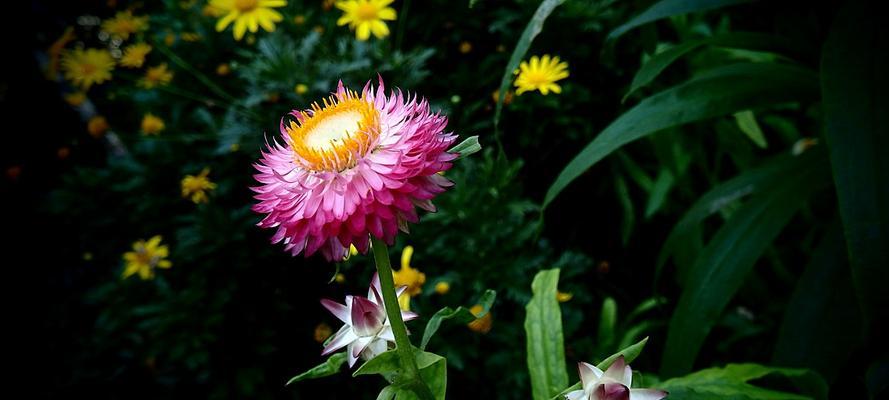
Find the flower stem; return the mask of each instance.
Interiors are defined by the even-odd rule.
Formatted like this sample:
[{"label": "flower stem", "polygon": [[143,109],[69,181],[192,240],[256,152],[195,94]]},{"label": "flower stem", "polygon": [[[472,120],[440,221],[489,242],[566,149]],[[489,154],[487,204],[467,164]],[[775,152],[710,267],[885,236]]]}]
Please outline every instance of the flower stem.
[{"label": "flower stem", "polygon": [[387,245],[381,240],[371,236],[373,252],[376,266],[380,280],[383,300],[396,342],[396,349],[400,362],[405,380],[404,384],[417,394],[422,400],[433,400],[434,398],[430,390],[420,376],[414,355],[414,350],[407,335],[407,331],[401,315],[401,310],[397,299]]}]

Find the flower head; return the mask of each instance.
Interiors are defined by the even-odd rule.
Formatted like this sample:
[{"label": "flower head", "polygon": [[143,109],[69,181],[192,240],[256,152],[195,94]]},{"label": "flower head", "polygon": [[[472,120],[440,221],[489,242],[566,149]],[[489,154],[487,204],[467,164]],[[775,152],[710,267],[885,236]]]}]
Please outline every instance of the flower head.
[{"label": "flower head", "polygon": [[545,96],[551,91],[556,94],[561,93],[561,87],[556,82],[569,76],[567,63],[560,61],[559,57],[552,57],[549,55],[545,55],[541,58],[534,56],[531,57],[530,62],[522,61],[519,68],[518,76],[514,84],[517,87],[516,94],[521,94],[527,91],[539,90]]},{"label": "flower head", "polygon": [[135,34],[144,31],[148,28],[148,16],[144,16],[138,17],[133,15],[131,11],[122,11],[124,12],[119,12],[112,18],[107,20],[102,23],[102,30],[120,38],[125,40],[128,39],[131,34]]},{"label": "flower head", "polygon": [[88,89],[94,84],[99,84],[110,79],[115,63],[111,55],[107,50],[95,49],[76,49],[76,50],[65,52],[62,57],[61,63],[64,76],[75,85],[84,90]]},{"label": "flower head", "polygon": [[82,104],[87,100],[86,94],[80,91],[70,93],[64,95],[64,100],[70,105],[74,107],[80,106]]},{"label": "flower head", "polygon": [[447,294],[450,290],[450,283],[446,281],[441,281],[437,283],[436,283],[434,287],[436,293],[442,295]]},{"label": "flower head", "polygon": [[88,132],[92,137],[97,138],[101,137],[110,127],[105,117],[100,115],[95,115],[88,120],[87,128]]},{"label": "flower head", "polygon": [[216,184],[211,182],[208,177],[210,170],[209,168],[204,168],[198,176],[190,175],[186,175],[181,182],[181,190],[183,198],[189,198],[196,204],[208,202],[207,192],[216,189]]},{"label": "flower head", "polygon": [[666,392],[660,390],[631,388],[632,378],[632,370],[626,363],[624,358],[621,354],[605,372],[590,364],[583,362],[578,363],[578,367],[582,385],[582,389],[570,392],[565,395],[566,400],[660,400],[667,396]]},{"label": "flower head", "polygon": [[490,311],[489,311],[483,315],[480,315],[484,312],[484,308],[481,304],[476,304],[470,308],[470,312],[477,317],[475,320],[467,324],[468,328],[473,331],[484,334],[486,334],[491,330],[492,326],[492,315]]},{"label": "flower head", "polygon": [[167,245],[160,245],[162,238],[159,234],[146,241],[142,239],[134,243],[132,247],[133,251],[126,252],[123,256],[126,266],[121,277],[125,279],[137,273],[142,280],[154,279],[154,270],[157,268],[169,269],[173,264],[167,259],[169,252]]},{"label": "flower head", "polygon": [[372,32],[376,38],[381,39],[389,35],[389,29],[385,22],[387,20],[392,21],[396,19],[396,13],[394,9],[388,6],[394,0],[344,0],[335,2],[336,7],[343,11],[344,15],[338,19],[337,25],[342,26],[348,24],[350,29],[355,30],[357,39],[363,41],[368,40]]},{"label": "flower head", "polygon": [[332,329],[328,324],[322,322],[317,325],[314,330],[313,335],[314,340],[319,343],[322,343],[333,334]]},{"label": "flower head", "polygon": [[149,135],[158,135],[161,131],[165,129],[165,125],[164,121],[160,118],[150,113],[146,113],[143,117],[141,124],[141,129],[144,134]]},{"label": "flower head", "polygon": [[252,209],[267,216],[257,225],[277,230],[272,239],[273,243],[284,242],[286,250],[295,255],[303,252],[307,257],[319,250],[330,261],[342,261],[352,244],[362,253],[367,253],[370,234],[392,245],[399,229],[407,231],[409,222],[418,222],[415,206],[435,212],[431,199],[454,184],[437,173],[451,168],[451,161],[458,156],[446,151],[456,139],[455,135],[443,131],[447,122],[446,117],[431,112],[428,101],[411,96],[407,98],[399,91],[386,95],[380,78],[380,86],[374,89],[368,82],[361,94],[346,90],[341,82],[336,93],[319,105],[315,102],[310,110],[290,112],[296,120],[281,124],[283,144],[273,143],[255,166],[259,172],[255,177],[261,184],[253,189],[259,202]]},{"label": "flower head", "polygon": [[423,284],[425,284],[426,278],[425,274],[411,267],[410,262],[413,252],[413,246],[406,246],[403,250],[401,260],[401,269],[397,271],[393,271],[393,277],[396,285],[403,285],[407,287],[407,294],[412,297],[421,293]]},{"label": "flower head", "polygon": [[[347,346],[349,366],[353,366],[359,357],[368,360],[388,350],[389,343],[394,343],[395,339],[383,300],[379,276],[375,273],[366,297],[346,295],[345,305],[326,299],[321,300],[321,304],[345,324],[334,336],[323,350],[321,355],[326,355]],[[408,311],[401,311],[403,321],[408,321],[418,317],[415,313]],[[395,290],[398,297],[406,288],[402,287]]]},{"label": "flower head", "polygon": [[241,40],[248,29],[253,33],[257,32],[260,25],[265,31],[272,32],[275,30],[275,23],[283,20],[283,16],[273,8],[285,7],[287,3],[286,0],[211,0],[210,5],[214,8],[222,11],[223,17],[219,19],[216,25],[216,30],[220,32],[226,29],[227,26],[234,23],[233,33],[236,40]]},{"label": "flower head", "polygon": [[173,78],[173,72],[169,71],[166,62],[161,64],[147,69],[144,77],[139,81],[139,85],[147,89],[151,89],[157,86],[163,86],[168,84]]},{"label": "flower head", "polygon": [[120,61],[120,65],[128,68],[141,68],[148,53],[152,50],[151,46],[145,43],[136,43],[126,47]]}]

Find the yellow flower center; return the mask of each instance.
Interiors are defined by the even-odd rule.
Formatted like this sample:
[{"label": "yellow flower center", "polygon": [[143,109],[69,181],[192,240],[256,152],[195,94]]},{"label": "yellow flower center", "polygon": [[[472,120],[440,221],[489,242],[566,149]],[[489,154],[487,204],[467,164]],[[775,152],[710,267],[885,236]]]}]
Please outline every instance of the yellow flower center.
[{"label": "yellow flower center", "polygon": [[259,0],[235,0],[235,7],[239,12],[244,13],[251,11],[258,7]]},{"label": "yellow flower center", "polygon": [[371,3],[365,3],[361,4],[356,8],[355,13],[358,19],[362,21],[370,21],[378,19],[378,8]]},{"label": "yellow flower center", "polygon": [[94,65],[90,63],[82,63],[80,67],[81,73],[82,75],[87,76],[92,74],[96,72],[98,68]]},{"label": "yellow flower center", "polygon": [[144,246],[140,246],[140,247],[135,253],[135,260],[139,265],[154,266],[157,261],[157,257],[153,253],[148,251]]},{"label": "yellow flower center", "polygon": [[305,168],[315,171],[340,171],[353,167],[359,158],[371,150],[370,146],[379,133],[379,116],[372,104],[351,91],[344,94],[331,97],[323,101],[323,107],[314,102],[311,112],[301,112],[302,122],[291,121],[287,131],[298,162]]},{"label": "yellow flower center", "polygon": [[534,85],[541,85],[546,84],[551,82],[552,80],[549,75],[546,71],[536,70],[530,70],[525,73],[525,78],[529,84]]}]

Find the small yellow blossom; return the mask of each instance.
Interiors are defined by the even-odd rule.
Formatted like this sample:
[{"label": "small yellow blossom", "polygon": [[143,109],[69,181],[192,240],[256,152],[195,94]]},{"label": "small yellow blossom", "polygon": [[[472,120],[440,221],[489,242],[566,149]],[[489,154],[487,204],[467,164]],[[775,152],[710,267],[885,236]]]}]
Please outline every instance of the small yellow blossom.
[{"label": "small yellow blossom", "polygon": [[401,263],[401,269],[397,271],[393,271],[393,277],[396,286],[407,286],[405,293],[412,297],[422,293],[422,287],[426,280],[425,274],[410,266],[410,261],[414,250],[412,246],[406,246],[402,252]]},{"label": "small yellow blossom", "polygon": [[324,27],[320,25],[317,25],[313,27],[313,31],[320,35],[324,33],[325,32],[325,28]]},{"label": "small yellow blossom", "polygon": [[450,289],[450,285],[449,282],[445,281],[441,281],[437,283],[436,284],[434,288],[434,289],[437,294],[443,295],[448,293]]},{"label": "small yellow blossom", "polygon": [[339,283],[337,284],[342,284],[344,283],[346,279],[344,274],[342,273],[337,273],[335,277],[335,282]]},{"label": "small yellow blossom", "polygon": [[120,61],[121,66],[132,68],[140,68],[144,64],[147,54],[152,50],[151,46],[145,43],[136,43],[126,47]]},{"label": "small yellow blossom", "polygon": [[304,24],[306,20],[305,16],[301,15],[296,15],[293,19],[294,24],[299,26]]},{"label": "small yellow blossom", "polygon": [[230,24],[234,23],[233,32],[235,40],[241,40],[248,29],[255,34],[260,26],[266,31],[271,32],[275,31],[275,23],[282,21],[284,17],[273,8],[285,7],[287,4],[286,0],[211,0],[210,5],[225,12],[224,17],[220,18],[216,25],[216,30],[220,32],[226,29]]},{"label": "small yellow blossom", "polygon": [[121,277],[125,279],[135,274],[139,275],[142,280],[154,279],[156,268],[169,269],[173,264],[166,258],[170,255],[167,245],[160,245],[162,238],[159,234],[146,241],[141,239],[132,245],[133,251],[127,252],[123,255],[123,259],[127,263]]},{"label": "small yellow blossom", "polygon": [[330,11],[333,7],[336,2],[336,0],[322,0],[322,9],[325,11]]},{"label": "small yellow blossom", "polygon": [[570,301],[573,297],[573,294],[569,292],[569,293],[558,291],[557,290],[556,298],[558,302],[562,303]]},{"label": "small yellow blossom", "polygon": [[[514,96],[514,92],[510,90],[508,90],[505,95],[504,98],[503,103],[504,105],[508,105],[512,103]],[[495,104],[499,99],[499,90],[494,90],[492,93],[492,98]]]},{"label": "small yellow blossom", "polygon": [[217,185],[209,180],[208,175],[210,172],[210,168],[204,168],[199,175],[186,175],[181,182],[181,193],[184,198],[190,198],[190,200],[196,204],[208,202],[207,192],[215,189]]},{"label": "small yellow blossom", "polygon": [[64,100],[70,105],[74,107],[79,106],[85,102],[87,98],[84,92],[78,91],[64,95]]},{"label": "small yellow blossom", "polygon": [[396,20],[396,11],[392,8],[387,6],[394,0],[344,0],[335,2],[335,6],[344,12],[344,15],[337,20],[337,26],[348,25],[350,29],[355,31],[357,40],[365,41],[369,39],[371,32],[378,39],[386,38],[390,32],[388,27],[384,21],[392,21]]},{"label": "small yellow blossom", "polygon": [[164,121],[160,118],[150,113],[144,115],[141,125],[142,132],[147,135],[157,135],[165,129],[165,125]]},{"label": "small yellow blossom", "polygon": [[164,42],[167,47],[169,47],[173,45],[176,41],[176,36],[173,32],[168,32],[164,37]]},{"label": "small yellow blossom", "polygon": [[460,53],[467,54],[471,52],[472,50],[472,45],[471,43],[467,41],[462,41],[464,42],[461,42],[458,49],[459,49]]},{"label": "small yellow blossom", "polygon": [[226,76],[230,74],[231,72],[231,68],[229,64],[227,63],[222,63],[217,66],[216,70],[216,74],[220,76]]},{"label": "small yellow blossom", "polygon": [[102,23],[102,30],[112,35],[125,40],[128,39],[131,34],[135,34],[144,31],[148,28],[148,16],[144,16],[138,17],[133,15],[131,11],[122,11],[124,12],[119,12],[112,18],[107,20]]},{"label": "small yellow blossom", "polygon": [[166,63],[164,63],[157,66],[148,68],[143,78],[139,82],[140,86],[147,89],[151,89],[157,86],[166,86],[173,78],[173,72],[169,70]]},{"label": "small yellow blossom", "polygon": [[92,137],[97,138],[101,137],[110,127],[105,116],[97,115],[90,118],[88,122],[87,127],[88,132]]},{"label": "small yellow blossom", "polygon": [[76,50],[65,52],[62,57],[61,64],[65,78],[83,90],[87,90],[94,84],[99,84],[110,79],[115,63],[111,55],[107,50],[99,49],[76,49]]},{"label": "small yellow blossom", "polygon": [[294,90],[296,94],[301,95],[305,94],[308,90],[308,86],[304,84],[300,83],[295,86]]},{"label": "small yellow blossom", "polygon": [[[492,326],[492,315],[489,310],[485,315],[471,322],[467,325],[470,330],[480,333],[485,334],[491,330]],[[477,317],[483,312],[484,308],[482,305],[478,304],[470,307],[470,312]]]},{"label": "small yellow blossom", "polygon": [[314,340],[319,343],[323,343],[325,340],[331,336],[333,332],[331,327],[327,324],[322,322],[315,327],[313,335]]},{"label": "small yellow blossom", "polygon": [[537,56],[532,56],[530,62],[526,61],[522,61],[519,68],[519,73],[514,85],[518,88],[516,92],[519,95],[527,91],[539,90],[545,96],[551,91],[556,94],[561,93],[561,87],[556,82],[569,76],[567,63],[560,61],[559,57],[552,57],[549,55],[545,55],[541,58]]}]

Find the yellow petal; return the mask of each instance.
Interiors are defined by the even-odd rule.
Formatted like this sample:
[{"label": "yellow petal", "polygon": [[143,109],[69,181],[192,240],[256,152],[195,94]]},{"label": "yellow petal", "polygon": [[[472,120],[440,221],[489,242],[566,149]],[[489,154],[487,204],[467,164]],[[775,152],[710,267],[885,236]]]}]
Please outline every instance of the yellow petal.
[{"label": "yellow petal", "polygon": [[230,12],[224,17],[219,20],[216,25],[216,30],[219,32],[223,31],[231,22],[235,20],[238,15],[239,14],[235,11]]},{"label": "yellow petal", "polygon": [[370,24],[365,22],[359,24],[356,31],[356,35],[357,39],[361,41],[365,41],[369,39],[370,35]]},{"label": "yellow petal", "polygon": [[371,28],[374,35],[375,36],[380,39],[384,38],[389,34],[389,30],[386,24],[380,20],[376,20],[371,22]]},{"label": "yellow petal", "polygon": [[235,22],[234,31],[234,38],[237,40],[241,40],[246,32],[247,27],[246,18],[240,18]]}]

